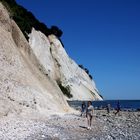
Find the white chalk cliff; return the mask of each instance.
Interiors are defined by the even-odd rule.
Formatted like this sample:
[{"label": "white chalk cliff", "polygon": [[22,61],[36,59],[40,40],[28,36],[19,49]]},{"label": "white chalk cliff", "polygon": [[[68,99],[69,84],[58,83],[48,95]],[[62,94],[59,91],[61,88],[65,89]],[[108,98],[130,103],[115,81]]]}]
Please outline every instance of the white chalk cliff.
[{"label": "white chalk cliff", "polygon": [[9,16],[8,12],[0,2],[0,116],[12,114],[28,116],[36,116],[37,114],[41,114],[45,116],[56,113],[62,113],[71,111],[71,109],[68,105],[66,101],[67,97],[63,94],[57,83],[58,80],[61,81],[64,87],[69,86],[70,92],[73,96],[70,100],[96,100],[94,99],[103,100],[98,94],[95,85],[94,81],[91,81],[88,75],[71,59],[70,59],[65,50],[62,46],[59,40],[54,35],[46,36],[40,32],[33,29],[29,37],[29,42],[27,41],[17,25]]},{"label": "white chalk cliff", "polygon": [[61,81],[63,86],[65,87],[69,86],[70,90],[70,94],[71,93],[73,97],[67,100],[101,100],[102,98],[98,95],[98,91],[96,88],[94,81],[89,78],[88,74],[75,63],[67,54],[65,50],[57,37],[53,35],[51,35],[48,37],[45,36],[45,35],[40,32],[33,29],[30,35],[29,36],[29,44],[31,47],[36,57],[41,65],[44,72],[46,74],[52,79],[57,81],[57,80]]}]

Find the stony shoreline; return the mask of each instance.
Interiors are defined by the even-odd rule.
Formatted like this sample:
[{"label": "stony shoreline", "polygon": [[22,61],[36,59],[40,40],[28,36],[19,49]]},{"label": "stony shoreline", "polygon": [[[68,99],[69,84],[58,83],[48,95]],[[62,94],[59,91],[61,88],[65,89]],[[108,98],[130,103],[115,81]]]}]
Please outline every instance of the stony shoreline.
[{"label": "stony shoreline", "polygon": [[18,118],[12,117],[4,117],[0,119],[0,140],[54,140],[136,140],[140,139],[140,112],[127,112],[121,111],[119,115],[114,115],[113,111],[112,110],[110,114],[107,114],[105,110],[96,110],[91,130],[87,130],[87,125],[85,116],[81,118],[79,114],[75,114],[59,115],[61,116],[55,115],[51,116],[45,120],[26,119],[19,117]]}]

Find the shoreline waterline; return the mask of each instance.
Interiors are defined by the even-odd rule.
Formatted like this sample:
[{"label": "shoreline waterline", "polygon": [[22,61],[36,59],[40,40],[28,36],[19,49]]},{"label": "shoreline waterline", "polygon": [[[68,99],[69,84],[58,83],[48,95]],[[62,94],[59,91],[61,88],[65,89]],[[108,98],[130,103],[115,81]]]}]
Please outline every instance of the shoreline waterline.
[{"label": "shoreline waterline", "polygon": [[[93,105],[95,109],[97,109],[101,110],[102,109],[106,109],[106,107],[109,103],[110,105],[112,110],[116,109],[116,108],[118,101],[119,101],[121,109],[121,110],[126,111],[140,111],[140,100],[105,100],[101,101],[92,101],[92,105]],[[70,106],[76,109],[80,108],[83,101],[67,101]],[[87,102],[86,100],[85,102]]]}]

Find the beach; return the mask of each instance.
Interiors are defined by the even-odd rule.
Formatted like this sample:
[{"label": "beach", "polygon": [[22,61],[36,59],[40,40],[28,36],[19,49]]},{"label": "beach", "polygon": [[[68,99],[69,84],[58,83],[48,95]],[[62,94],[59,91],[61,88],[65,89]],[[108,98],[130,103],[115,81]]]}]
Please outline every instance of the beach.
[{"label": "beach", "polygon": [[111,111],[110,114],[107,114],[106,110],[96,110],[95,113],[92,124],[92,126],[91,130],[88,130],[87,127],[86,116],[80,117],[80,114],[73,114],[57,115],[53,115],[47,118],[42,120],[38,119],[30,119],[18,117],[2,117],[0,120],[0,140],[18,140],[16,139],[25,140],[136,140],[140,139],[140,112],[135,112],[121,111],[120,114],[114,115],[114,111]]}]

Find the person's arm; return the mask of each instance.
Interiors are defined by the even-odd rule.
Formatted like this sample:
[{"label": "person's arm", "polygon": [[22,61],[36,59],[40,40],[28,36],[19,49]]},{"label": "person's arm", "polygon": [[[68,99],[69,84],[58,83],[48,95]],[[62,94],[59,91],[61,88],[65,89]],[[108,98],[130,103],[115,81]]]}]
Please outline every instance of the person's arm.
[{"label": "person's arm", "polygon": [[87,116],[88,109],[86,107],[86,118]]},{"label": "person's arm", "polygon": [[92,107],[92,117],[94,113],[94,107]]}]

